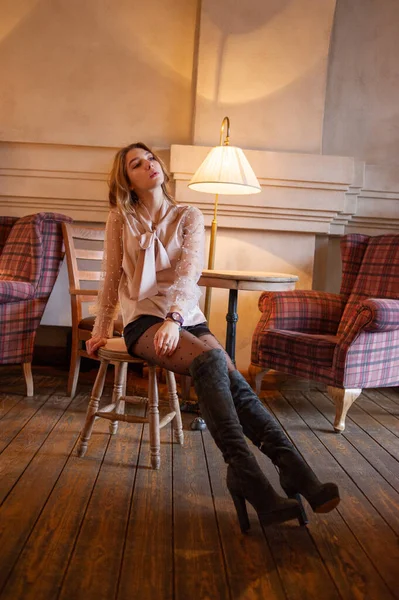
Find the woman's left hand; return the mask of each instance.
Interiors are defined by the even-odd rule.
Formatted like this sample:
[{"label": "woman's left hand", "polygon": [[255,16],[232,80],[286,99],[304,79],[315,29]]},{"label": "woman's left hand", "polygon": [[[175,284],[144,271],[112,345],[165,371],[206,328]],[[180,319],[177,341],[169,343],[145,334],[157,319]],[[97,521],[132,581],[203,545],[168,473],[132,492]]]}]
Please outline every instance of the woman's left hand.
[{"label": "woman's left hand", "polygon": [[158,330],[154,337],[154,345],[157,356],[171,356],[176,349],[179,341],[180,335],[180,329],[179,324],[171,320],[165,320],[161,327]]}]

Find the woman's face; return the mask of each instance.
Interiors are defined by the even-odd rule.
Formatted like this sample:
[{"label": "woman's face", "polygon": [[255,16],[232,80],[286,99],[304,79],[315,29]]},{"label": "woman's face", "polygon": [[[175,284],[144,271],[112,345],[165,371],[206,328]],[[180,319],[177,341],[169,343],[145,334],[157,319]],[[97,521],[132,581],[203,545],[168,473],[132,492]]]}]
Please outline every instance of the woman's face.
[{"label": "woman's face", "polygon": [[132,188],[139,196],[141,191],[142,193],[148,191],[162,185],[164,181],[164,175],[160,164],[155,159],[151,152],[145,150],[140,148],[134,148],[127,153],[126,158],[126,171]]}]

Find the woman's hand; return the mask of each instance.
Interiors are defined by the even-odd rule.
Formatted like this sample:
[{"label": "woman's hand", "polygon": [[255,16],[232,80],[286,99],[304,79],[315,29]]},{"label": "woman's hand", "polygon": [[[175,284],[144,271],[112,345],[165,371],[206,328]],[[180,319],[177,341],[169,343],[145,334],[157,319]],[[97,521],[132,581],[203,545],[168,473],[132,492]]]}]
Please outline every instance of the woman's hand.
[{"label": "woman's hand", "polygon": [[154,337],[154,345],[155,351],[158,356],[164,356],[162,355],[171,356],[177,348],[180,336],[180,329],[179,324],[171,320],[165,320],[161,327],[158,330]]},{"label": "woman's hand", "polygon": [[96,335],[97,336],[94,336],[90,339],[86,341],[86,350],[89,356],[95,356],[99,348],[106,345],[107,341],[107,338]]}]

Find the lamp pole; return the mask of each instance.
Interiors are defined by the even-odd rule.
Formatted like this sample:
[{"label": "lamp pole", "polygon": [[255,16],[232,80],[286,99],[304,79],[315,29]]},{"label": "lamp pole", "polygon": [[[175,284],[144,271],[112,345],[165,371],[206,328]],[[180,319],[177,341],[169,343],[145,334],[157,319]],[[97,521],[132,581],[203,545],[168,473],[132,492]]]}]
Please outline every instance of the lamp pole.
[{"label": "lamp pole", "polygon": [[[214,267],[216,245],[217,225],[217,214],[219,194],[214,195],[215,196],[213,221],[212,219],[210,238],[210,244],[208,260],[208,269],[213,271]],[[220,133],[220,146],[224,145],[229,146],[230,130],[230,122],[227,116],[222,121]],[[206,290],[204,312],[206,320],[209,324],[212,289],[213,288],[207,287]],[[225,141],[223,143],[223,136],[225,124],[227,128]]]}]

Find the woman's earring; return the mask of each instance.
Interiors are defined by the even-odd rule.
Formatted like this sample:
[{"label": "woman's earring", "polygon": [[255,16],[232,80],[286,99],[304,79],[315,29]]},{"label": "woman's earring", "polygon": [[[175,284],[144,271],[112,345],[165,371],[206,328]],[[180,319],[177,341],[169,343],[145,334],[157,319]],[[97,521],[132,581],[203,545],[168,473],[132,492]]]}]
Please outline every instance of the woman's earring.
[{"label": "woman's earring", "polygon": [[138,203],[138,197],[136,193],[132,188],[130,191],[130,197],[133,204]]}]

